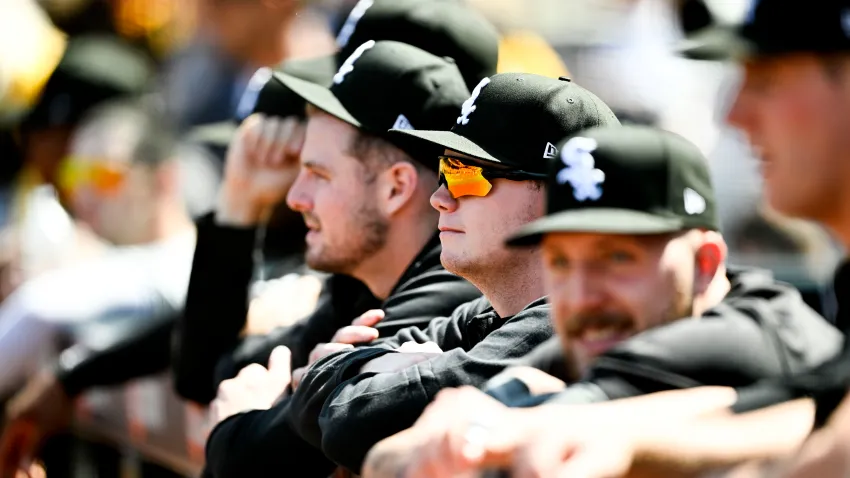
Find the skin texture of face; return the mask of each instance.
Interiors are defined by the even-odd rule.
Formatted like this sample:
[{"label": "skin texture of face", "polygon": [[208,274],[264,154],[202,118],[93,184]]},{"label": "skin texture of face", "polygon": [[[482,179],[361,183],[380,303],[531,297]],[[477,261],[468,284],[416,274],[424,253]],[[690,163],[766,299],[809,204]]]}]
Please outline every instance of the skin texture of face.
[{"label": "skin texture of face", "polygon": [[846,59],[827,60],[811,55],[791,55],[774,58],[753,59],[745,63],[743,84],[728,115],[729,123],[745,132],[760,159],[767,201],[776,210],[786,215],[819,221],[828,225],[834,224],[844,201],[847,180],[850,176],[850,136],[846,130],[850,116],[850,73]]},{"label": "skin texture of face", "polygon": [[71,157],[82,164],[94,164],[111,165],[124,171],[123,179],[114,191],[101,191],[89,182],[82,183],[69,192],[70,207],[75,217],[90,227],[99,236],[115,244],[124,245],[142,243],[148,241],[153,231],[159,197],[159,186],[156,169],[145,165],[131,163],[129,144],[133,144],[133,132],[118,125],[103,129],[99,127],[82,128],[74,137],[71,147]]},{"label": "skin texture of face", "polygon": [[[543,214],[545,198],[543,188],[534,188],[529,181],[513,181],[505,179],[490,180],[493,186],[492,190],[484,197],[465,196],[454,199],[443,184],[431,195],[431,205],[440,213],[439,226],[442,248],[441,261],[444,267],[451,272],[471,280],[484,278],[499,271],[509,271],[529,261],[529,255],[538,253],[536,249],[524,250],[505,248],[504,240],[524,225],[538,218]],[[462,154],[448,150],[444,154],[459,158],[470,158]]]},{"label": "skin texture of face", "polygon": [[692,315],[695,297],[704,293],[722,262],[722,255],[713,243],[702,243],[700,230],[685,234],[641,236],[588,233],[552,233],[546,235],[541,246],[546,289],[551,305],[554,326],[566,350],[574,351],[582,367],[618,343],[644,330]]},{"label": "skin texture of face", "polygon": [[382,248],[386,242],[390,218],[378,207],[376,178],[367,173],[366,166],[349,152],[350,146],[357,133],[355,127],[326,114],[314,114],[309,118],[301,159],[301,170],[287,197],[289,207],[301,213],[309,230],[306,238],[307,248],[306,259],[309,266],[317,270],[329,272],[350,274],[368,257]]}]

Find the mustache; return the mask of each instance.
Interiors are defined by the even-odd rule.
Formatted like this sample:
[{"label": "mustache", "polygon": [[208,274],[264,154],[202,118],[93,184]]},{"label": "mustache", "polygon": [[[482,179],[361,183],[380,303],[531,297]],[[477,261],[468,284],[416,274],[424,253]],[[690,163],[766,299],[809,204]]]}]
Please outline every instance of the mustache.
[{"label": "mustache", "polygon": [[626,331],[634,329],[635,325],[635,319],[626,313],[608,312],[601,313],[583,313],[574,315],[568,320],[566,330],[569,335],[576,336],[589,329],[618,329],[622,331]]}]

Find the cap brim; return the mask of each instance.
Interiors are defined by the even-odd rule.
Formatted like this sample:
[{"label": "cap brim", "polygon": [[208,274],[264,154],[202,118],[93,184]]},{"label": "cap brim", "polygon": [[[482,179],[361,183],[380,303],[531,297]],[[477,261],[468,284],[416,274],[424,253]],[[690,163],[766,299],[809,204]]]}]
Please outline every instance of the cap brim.
[{"label": "cap brim", "polygon": [[338,69],[334,55],[326,55],[317,57],[292,59],[288,60],[283,63],[278,71],[292,76],[318,84],[325,85],[329,85],[332,81],[334,75]]},{"label": "cap brim", "polygon": [[403,141],[411,147],[415,148],[417,142],[420,145],[437,146],[455,151],[482,160],[497,163],[501,162],[475,143],[470,140],[451,131],[435,131],[403,130],[391,129],[388,133],[398,141]]},{"label": "cap brim", "polygon": [[691,35],[678,46],[677,51],[680,55],[690,59],[716,61],[745,59],[756,54],[756,48],[750,41],[740,36],[732,26],[715,25],[703,29]]},{"label": "cap brim", "polygon": [[308,103],[360,129],[361,123],[351,115],[338,99],[333,94],[327,87],[280,72],[275,72],[274,75],[279,81]]},{"label": "cap brim", "polygon": [[639,211],[620,209],[587,208],[587,209],[565,211],[544,217],[525,226],[507,240],[506,244],[510,246],[527,246],[539,244],[544,234],[564,232],[574,232],[612,234],[629,234],[640,235],[661,234],[679,231],[683,229],[683,220],[676,218],[670,218],[657,216]]}]

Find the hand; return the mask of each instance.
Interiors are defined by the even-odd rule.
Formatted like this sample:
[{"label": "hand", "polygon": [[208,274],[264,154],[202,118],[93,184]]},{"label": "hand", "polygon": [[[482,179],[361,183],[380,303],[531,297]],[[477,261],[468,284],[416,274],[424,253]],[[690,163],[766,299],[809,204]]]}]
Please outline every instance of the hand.
[{"label": "hand", "polygon": [[275,328],[290,325],[307,316],[315,310],[322,287],[322,282],[316,277],[312,275],[303,275],[299,276],[292,274],[268,282],[263,288],[261,293],[250,302],[245,333],[253,335],[265,335]]},{"label": "hand", "polygon": [[295,117],[280,118],[254,114],[245,119],[237,130],[228,150],[225,165],[225,175],[216,215],[217,220],[224,224],[239,226],[249,226],[258,224],[263,214],[284,199],[299,173],[299,157],[304,138],[304,125]]},{"label": "hand", "polygon": [[263,410],[271,408],[274,404],[285,392],[291,381],[291,352],[287,347],[279,346],[274,349],[270,357],[268,369],[258,364],[252,364],[242,369],[234,379],[226,380],[220,384],[218,394],[210,407],[213,426],[234,415],[251,410]]},{"label": "hand", "polygon": [[542,371],[531,367],[518,366],[516,367],[510,367],[492,379],[490,383],[503,383],[512,379],[517,379],[524,383],[532,395],[540,395],[560,392],[566,388],[566,384],[561,380],[549,375]]},{"label": "hand", "polygon": [[370,361],[361,367],[360,373],[388,373],[397,372],[405,369],[418,363],[429,360],[442,354],[442,352],[436,344],[432,342],[421,344],[414,342],[406,342],[395,351],[398,353],[392,353],[381,356]]},{"label": "hand", "polygon": [[34,469],[32,461],[44,440],[67,427],[71,418],[73,407],[72,399],[67,395],[53,372],[44,372],[32,379],[16,396],[11,399],[6,408],[6,422],[0,442],[0,477],[14,476],[20,470]]},{"label": "hand", "polygon": [[472,386],[455,389],[446,389],[441,391],[420,417],[411,431],[420,435],[416,449],[400,450],[408,456],[405,478],[473,476],[479,471],[477,459],[482,456],[485,440],[492,447],[497,445],[503,449],[515,445],[525,434],[522,428],[526,423],[516,418],[520,415]]},{"label": "hand", "polygon": [[379,337],[379,332],[373,326],[385,317],[384,311],[376,309],[366,312],[352,322],[352,325],[339,329],[332,338],[330,343],[320,343],[310,352],[307,366],[296,369],[293,373],[293,390],[298,387],[309,366],[322,358],[338,351],[352,349],[354,344],[368,343]]}]

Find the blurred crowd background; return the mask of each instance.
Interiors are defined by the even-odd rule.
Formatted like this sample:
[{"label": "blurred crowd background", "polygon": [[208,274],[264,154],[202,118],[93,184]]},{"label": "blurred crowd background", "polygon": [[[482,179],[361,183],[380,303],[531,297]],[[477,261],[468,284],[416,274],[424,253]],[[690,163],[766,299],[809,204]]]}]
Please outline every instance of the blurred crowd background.
[{"label": "blurred crowd background", "polygon": [[[272,67],[287,59],[316,57],[336,50],[335,38],[356,2],[352,0],[302,0],[295,11],[276,19],[265,6],[268,0],[0,0],[0,237],[0,301],[47,271],[92,260],[118,244],[139,242],[136,222],[150,212],[137,204],[145,198],[114,198],[114,208],[86,208],[85,202],[68,200],[75,178],[88,173],[104,192],[123,173],[105,168],[73,169],[80,150],[106,155],[120,149],[133,124],[144,122],[117,110],[100,125],[86,117],[104,101],[139,96],[155,98],[168,113],[160,134],[174,138],[178,146],[176,190],[181,198],[165,205],[197,218],[214,208],[229,136],[251,105],[252,78],[259,67]],[[781,217],[762,205],[757,167],[740,135],[723,124],[724,109],[739,78],[734,66],[678,59],[671,48],[684,33],[707,22],[707,8],[714,17],[734,22],[748,12],[749,0],[483,0],[466,0],[484,14],[501,32],[500,71],[524,71],[553,76],[567,75],[611,105],[624,122],[650,123],[678,133],[695,142],[710,159],[731,262],[771,267],[781,279],[794,283],[817,305],[841,253],[831,239],[814,225]],[[177,274],[188,274],[186,259],[162,264]],[[143,408],[156,408],[155,400],[142,399]],[[33,300],[51,303],[52,297],[47,293]]]}]

